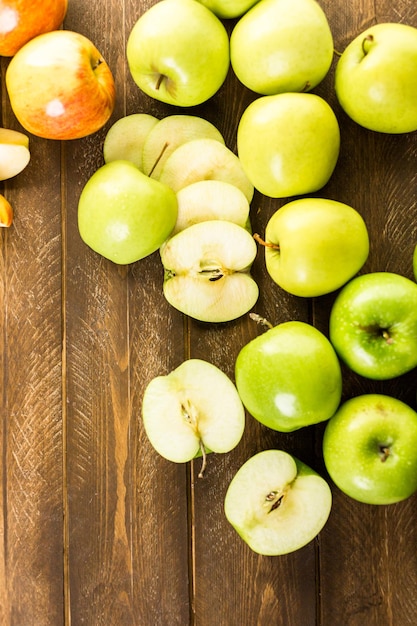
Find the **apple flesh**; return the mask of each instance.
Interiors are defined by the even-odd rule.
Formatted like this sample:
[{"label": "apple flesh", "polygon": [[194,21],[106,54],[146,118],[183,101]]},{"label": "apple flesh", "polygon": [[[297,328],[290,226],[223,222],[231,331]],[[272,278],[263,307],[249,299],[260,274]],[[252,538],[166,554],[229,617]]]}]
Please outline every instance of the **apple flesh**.
[{"label": "apple flesh", "polygon": [[159,121],[159,119],[147,113],[136,113],[120,118],[111,126],[106,135],[103,145],[103,156],[105,163],[117,160],[127,160],[133,163],[143,172],[143,146],[147,137],[151,130]]},{"label": "apple flesh", "polygon": [[305,546],[318,535],[326,523],[331,512],[332,500],[331,490],[326,480],[305,464],[285,451],[271,449],[257,453],[244,463],[237,472],[230,483],[225,497],[224,506],[226,518],[240,536],[255,553],[268,556],[277,556],[293,552]]},{"label": "apple flesh", "polygon": [[402,23],[379,23],[370,27],[353,39],[340,56],[335,73],[335,91],[340,104],[348,116],[360,125],[372,131],[395,134],[411,132],[417,130],[417,77],[416,73],[417,57],[417,28]]},{"label": "apple flesh", "polygon": [[330,314],[329,329],[330,339],[340,357],[354,372],[369,379],[384,380],[395,378],[409,371],[417,366],[417,284],[404,276],[388,272],[375,272],[356,277],[343,287],[333,304]]},{"label": "apple flesh", "polygon": [[259,94],[269,95],[287,92],[303,92],[310,91],[322,81],[330,69],[333,57],[333,38],[326,15],[316,0],[261,0],[238,21],[232,32],[230,41],[231,63],[236,76],[246,87]]},{"label": "apple flesh", "polygon": [[0,56],[12,57],[25,44],[36,36],[51,31],[57,30],[62,24],[67,11],[67,0],[42,0],[42,2],[33,2],[18,0],[2,0],[0,7]]},{"label": "apple flesh", "polygon": [[115,86],[113,76],[109,67],[100,53],[89,39],[78,33],[66,30],[57,30],[37,36],[22,47],[11,60],[6,71],[6,84],[12,109],[23,128],[33,134],[44,138],[62,140],[81,138],[97,131],[107,122],[113,112],[115,101]]},{"label": "apple flesh", "polygon": [[265,258],[267,271],[275,282],[282,288],[291,294],[302,297],[317,297],[334,291],[342,286],[360,270],[367,259],[369,251],[369,238],[366,225],[362,217],[355,209],[341,202],[319,198],[302,198],[285,204],[273,214],[267,224],[265,234]]},{"label": "apple flesh", "polygon": [[417,491],[417,413],[406,404],[396,398],[380,394],[365,394],[347,400],[326,425],[323,440],[323,452],[326,468],[332,480],[343,492],[354,499],[368,504],[381,505],[391,504],[404,500]]},{"label": "apple flesh", "polygon": [[30,160],[29,140],[28,136],[21,132],[5,128],[0,128],[0,180],[5,180],[13,177],[20,173],[28,164]]},{"label": "apple flesh", "polygon": [[310,324],[298,321],[291,321],[278,324],[252,340],[241,349],[235,362],[235,373],[237,389],[246,408],[253,417],[266,426],[276,431],[290,432],[303,427],[328,420],[335,412],[340,403],[342,390],[342,378],[340,365],[336,353],[326,336]]},{"label": "apple flesh", "polygon": [[258,286],[250,274],[251,267],[256,255],[256,243],[246,229],[231,222],[220,220],[213,220],[198,223],[186,228],[167,240],[160,250],[164,273],[163,292],[168,302],[182,313],[200,321],[216,323],[233,320],[247,313],[255,304],[259,294]]},{"label": "apple flesh", "polygon": [[236,447],[243,435],[245,423],[245,412],[235,386],[225,373],[213,364],[201,359],[188,359],[168,374],[154,377],[147,386],[144,393],[142,407],[143,424],[149,441],[159,454],[170,461],[180,463],[187,462],[202,454],[204,460],[207,452],[226,453]]},{"label": "apple flesh", "polygon": [[222,22],[205,6],[194,0],[160,0],[139,17],[129,36],[126,51],[129,68],[133,79],[139,88],[150,97],[168,104],[184,107],[196,106],[208,100],[220,89],[227,75],[230,63],[229,44],[228,34]]},{"label": "apple flesh", "polygon": [[337,162],[340,148],[340,132],[337,119],[332,109],[324,99],[312,93],[284,93],[256,98],[244,111],[238,126],[237,137],[238,156],[247,175],[254,187],[264,195],[274,198],[280,198],[311,193],[319,190],[329,181]]},{"label": "apple flesh", "polygon": [[177,215],[177,201],[175,193],[163,184],[146,176],[130,161],[114,161],[100,167],[87,182],[80,195],[78,207],[78,227],[82,240],[96,252],[118,264],[125,265],[139,260],[159,249],[174,227]]}]

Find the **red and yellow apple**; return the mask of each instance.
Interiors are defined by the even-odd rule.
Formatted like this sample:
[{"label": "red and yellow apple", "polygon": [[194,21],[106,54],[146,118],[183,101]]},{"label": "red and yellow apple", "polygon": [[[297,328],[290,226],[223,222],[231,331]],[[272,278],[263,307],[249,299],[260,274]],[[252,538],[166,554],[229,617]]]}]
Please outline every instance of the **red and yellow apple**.
[{"label": "red and yellow apple", "polygon": [[67,0],[2,0],[0,3],[0,56],[5,56],[9,57],[14,56],[21,47],[30,40],[38,35],[55,30],[62,24],[67,11]]},{"label": "red and yellow apple", "polygon": [[115,98],[115,85],[112,73],[108,65],[93,43],[83,35],[72,31],[57,30],[37,36],[23,46],[11,60],[6,72],[6,84],[12,109],[23,128],[35,135],[45,138],[63,140],[80,138],[94,133],[106,123],[114,110]]}]

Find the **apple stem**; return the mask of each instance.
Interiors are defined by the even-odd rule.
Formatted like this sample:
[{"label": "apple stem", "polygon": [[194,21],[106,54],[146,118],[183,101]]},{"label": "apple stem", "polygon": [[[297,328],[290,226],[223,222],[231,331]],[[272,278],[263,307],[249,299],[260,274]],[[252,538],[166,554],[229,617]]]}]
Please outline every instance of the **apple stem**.
[{"label": "apple stem", "polygon": [[155,87],[156,90],[159,90],[161,86],[163,81],[166,77],[164,74],[159,74]]},{"label": "apple stem", "polygon": [[261,245],[265,247],[268,247],[274,249],[279,250],[280,248],[278,244],[274,244],[269,242],[266,242],[258,233],[254,233],[256,234],[253,234],[253,238]]},{"label": "apple stem", "polygon": [[362,50],[364,55],[366,56],[368,53],[368,51],[366,45],[368,43],[372,43],[374,40],[374,38],[372,34],[368,34],[364,39],[362,43]]},{"label": "apple stem", "polygon": [[392,344],[393,342],[393,338],[392,338],[387,330],[383,330],[382,332],[382,336],[386,341],[388,344]]},{"label": "apple stem", "polygon": [[167,148],[168,148],[169,144],[168,142],[165,142],[161,151],[155,162],[148,175],[150,178],[161,159],[163,155]]},{"label": "apple stem", "polygon": [[380,446],[380,450],[379,448],[380,454],[381,462],[386,462],[386,461],[390,455],[390,450],[388,446]]},{"label": "apple stem", "polygon": [[202,465],[199,474],[198,473],[198,478],[203,478],[205,469],[206,469],[207,463],[207,456],[205,448],[203,443],[201,439],[199,440],[200,448],[202,455]]},{"label": "apple stem", "polygon": [[273,324],[268,320],[265,318],[255,313],[251,313],[250,312],[249,317],[258,323],[262,324],[263,325],[269,329],[273,329]]}]

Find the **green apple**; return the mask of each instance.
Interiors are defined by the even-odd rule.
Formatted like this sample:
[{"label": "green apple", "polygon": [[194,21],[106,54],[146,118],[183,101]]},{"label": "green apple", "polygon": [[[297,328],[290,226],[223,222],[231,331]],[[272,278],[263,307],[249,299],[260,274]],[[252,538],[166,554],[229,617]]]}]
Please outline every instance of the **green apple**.
[{"label": "green apple", "polygon": [[224,507],[226,518],[240,536],[254,552],[268,556],[276,556],[293,552],[306,545],[316,537],[327,522],[332,507],[332,494],[327,481],[307,465],[283,450],[270,449],[259,452],[247,460],[237,472],[230,483],[225,496]]},{"label": "green apple", "polygon": [[309,93],[285,93],[260,97],[252,102],[243,113],[238,126],[237,137],[238,155],[249,179],[257,190],[269,197],[280,198],[311,193],[321,189],[329,180],[337,163],[340,147],[340,131],[336,116],[327,102],[317,95]]},{"label": "green apple", "polygon": [[81,237],[85,243],[98,253],[116,263],[124,265],[137,261],[159,249],[174,227],[177,215],[177,201],[175,193],[167,186],[146,176],[132,162],[120,160],[108,163],[99,168],[86,183],[80,195],[78,207],[78,226]]},{"label": "green apple", "polygon": [[413,271],[415,280],[417,281],[417,244],[414,249],[413,256]]},{"label": "green apple", "polygon": [[258,286],[250,274],[251,267],[256,255],[256,243],[246,229],[232,222],[221,220],[209,220],[192,225],[169,238],[161,247],[161,258],[164,269],[163,292],[168,302],[184,314],[204,322],[226,322],[240,317],[249,311],[255,304],[259,294]]},{"label": "green apple", "polygon": [[7,128],[0,128],[0,180],[5,180],[14,177],[26,168],[30,160],[29,138],[26,134]]},{"label": "green apple", "polygon": [[336,353],[326,336],[310,324],[298,321],[289,321],[278,324],[252,340],[241,349],[236,360],[235,371],[237,389],[245,406],[251,415],[267,427],[277,431],[288,432],[329,419],[335,412],[341,400],[342,384],[341,368]]},{"label": "green apple", "polygon": [[220,18],[223,19],[232,19],[240,17],[250,9],[250,8],[260,0],[198,0]]},{"label": "green apple", "polygon": [[149,113],[137,113],[128,115],[117,120],[109,129],[105,137],[103,145],[103,156],[106,163],[117,160],[127,160],[132,162],[143,172],[143,148],[146,138],[152,129],[160,120]]},{"label": "green apple", "polygon": [[259,94],[269,95],[287,92],[304,92],[309,91],[319,84],[329,71],[333,57],[333,38],[326,15],[316,0],[260,0],[236,24],[231,34],[230,45],[231,64],[236,76],[246,87]]},{"label": "green apple", "polygon": [[189,115],[169,115],[159,121],[156,127],[150,133],[143,147],[143,167],[146,174],[158,179],[165,163],[170,154],[179,146],[191,140],[199,138],[210,138],[218,141],[224,144],[225,142],[223,137],[219,130],[211,123],[205,119],[197,116]]},{"label": "green apple", "polygon": [[220,89],[227,75],[230,64],[229,39],[226,29],[221,21],[204,5],[194,0],[160,0],[141,15],[133,27],[128,38],[126,53],[129,67],[133,80],[144,93],[153,98],[168,104],[186,107],[198,105],[208,100]]},{"label": "green apple", "polygon": [[369,379],[382,380],[396,378],[417,366],[417,284],[404,276],[388,272],[375,272],[362,275],[355,278],[342,288],[331,309],[329,331],[331,341],[340,357],[354,372]]},{"label": "green apple", "polygon": [[184,463],[198,456],[203,455],[203,472],[207,452],[226,453],[236,447],[243,435],[245,424],[245,411],[235,386],[226,374],[213,364],[201,359],[188,359],[168,374],[155,377],[148,384],[144,393],[142,407],[143,424],[150,443],[161,456],[173,462]]},{"label": "green apple", "polygon": [[341,202],[319,198],[303,198],[287,203],[276,211],[268,221],[265,233],[265,241],[258,239],[265,247],[265,258],[267,271],[275,282],[286,291],[294,295],[304,297],[315,297],[334,291],[342,286],[360,270],[368,257],[369,249],[369,239],[366,225],[362,217],[355,209]]},{"label": "green apple", "polygon": [[184,187],[177,193],[178,213],[176,224],[171,234],[173,235],[193,224],[209,220],[225,220],[233,222],[243,227],[247,226],[249,219],[250,204],[242,191],[237,187],[229,183],[218,180],[201,180]]},{"label": "green apple", "polygon": [[406,404],[398,399],[383,394],[365,394],[350,399],[343,403],[326,426],[323,439],[323,452],[326,468],[332,480],[347,495],[361,502],[377,505],[387,505],[404,500],[417,491],[417,413]]},{"label": "green apple", "polygon": [[221,180],[234,185],[242,191],[250,203],[254,193],[254,188],[246,173],[238,156],[229,148],[218,141],[211,138],[190,140],[176,148],[166,161],[158,180],[169,186],[176,192],[189,185],[200,180]]},{"label": "green apple", "polygon": [[385,133],[405,133],[417,130],[417,28],[399,23],[379,23],[368,28],[352,40],[340,56],[335,73],[335,88],[337,97],[343,109],[356,123],[370,130]]}]

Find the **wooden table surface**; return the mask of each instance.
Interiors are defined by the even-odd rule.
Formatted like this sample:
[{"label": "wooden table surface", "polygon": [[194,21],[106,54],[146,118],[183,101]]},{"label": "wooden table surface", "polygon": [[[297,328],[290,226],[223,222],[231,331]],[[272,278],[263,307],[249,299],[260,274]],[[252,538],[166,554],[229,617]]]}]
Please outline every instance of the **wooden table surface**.
[{"label": "wooden table surface", "polygon": [[[15,208],[14,224],[0,233],[1,378],[0,623],[6,626],[191,626],[414,626],[417,622],[417,496],[395,505],[377,507],[354,502],[332,486],[334,502],[329,520],[318,538],[299,551],[283,557],[261,557],[250,551],[224,518],[223,499],[232,475],[249,456],[268,447],[284,448],[324,473],[321,449],[322,425],[286,435],[264,428],[248,415],[244,437],[233,453],[211,457],[204,479],[197,478],[200,462],[178,465],[161,459],[146,440],[141,420],[141,403],[145,385],[157,374],[166,373],[190,357],[207,358],[233,378],[235,359],[241,347],[262,331],[248,316],[227,324],[202,324],[185,318],[163,299],[161,266],[157,253],[128,267],[119,267],[95,254],[81,241],[77,227],[77,202],[84,183],[103,161],[102,144],[108,125],[96,134],[77,141],[59,142],[30,137],[32,161],[23,173],[3,185],[3,191]],[[333,177],[319,195],[349,203],[363,214],[371,236],[371,252],[363,271],[390,270],[412,278],[412,252],[417,239],[417,134],[387,136],[364,130],[349,120],[337,104],[333,87],[334,64],[327,78],[314,91],[331,102],[341,125],[341,155]],[[126,40],[136,19],[153,1],[103,0],[70,0],[65,27],[86,34],[102,52],[117,79],[117,103],[111,122],[128,113],[149,112],[160,118],[183,110],[163,105],[142,95],[129,75],[125,53]],[[341,51],[356,34],[376,22],[395,21],[417,25],[417,6],[414,0],[320,0],[332,27],[336,50]],[[293,319],[308,321],[327,333],[329,308],[335,295],[309,300],[288,296],[268,278],[261,250],[253,267],[261,294],[254,311],[276,323]],[[235,150],[238,119],[254,95],[241,86],[231,71],[223,88],[208,103],[187,112],[205,117],[222,130],[228,146]],[[416,408],[416,372],[386,383],[374,383],[344,371],[344,397],[374,391],[392,394]],[[256,193],[252,205],[252,223],[262,233],[268,218],[286,200],[271,200]],[[2,126],[18,128],[3,84],[8,61],[2,58]]]}]

